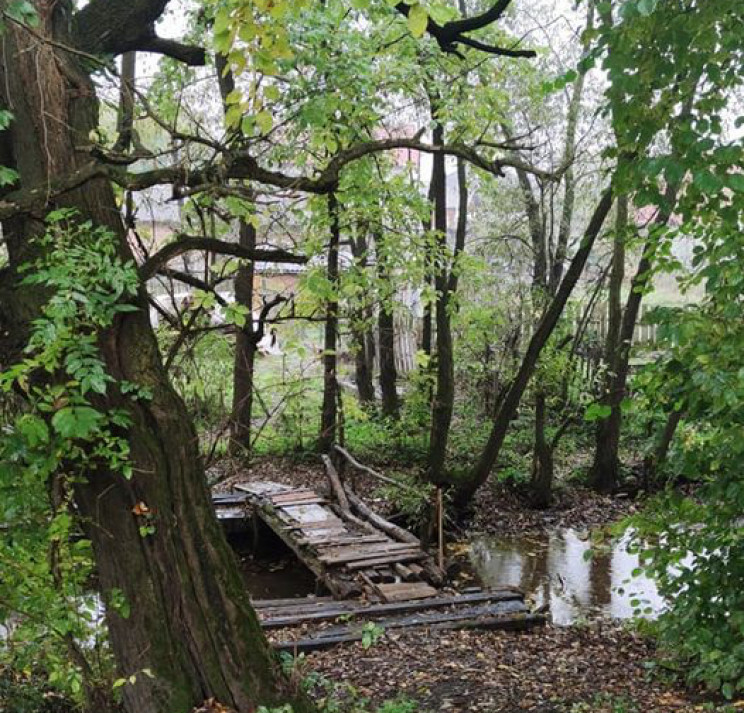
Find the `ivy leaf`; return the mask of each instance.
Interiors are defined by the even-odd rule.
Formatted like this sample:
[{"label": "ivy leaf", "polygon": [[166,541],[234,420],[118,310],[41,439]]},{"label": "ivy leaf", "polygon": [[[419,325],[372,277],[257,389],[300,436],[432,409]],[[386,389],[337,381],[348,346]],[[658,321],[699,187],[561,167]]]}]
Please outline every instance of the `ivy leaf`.
[{"label": "ivy leaf", "polygon": [[407,20],[408,27],[412,35],[416,38],[422,37],[426,30],[428,22],[428,14],[426,8],[418,2],[410,8]]}]

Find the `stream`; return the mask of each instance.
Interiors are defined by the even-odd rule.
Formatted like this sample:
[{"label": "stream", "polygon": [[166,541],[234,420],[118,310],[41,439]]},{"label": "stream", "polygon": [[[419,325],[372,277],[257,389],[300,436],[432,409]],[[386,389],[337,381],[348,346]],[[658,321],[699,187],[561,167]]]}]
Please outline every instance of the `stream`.
[{"label": "stream", "polygon": [[663,609],[664,603],[653,581],[644,575],[633,577],[631,572],[639,566],[638,555],[628,552],[628,535],[622,538],[606,551],[596,551],[588,560],[584,554],[592,548],[585,533],[569,528],[543,534],[512,538],[476,537],[471,543],[470,557],[475,570],[485,586],[510,585],[520,587],[532,602],[535,608],[547,606],[556,625],[569,625],[597,615],[620,619],[633,617],[636,607],[631,602],[639,601],[644,616],[654,617]]}]

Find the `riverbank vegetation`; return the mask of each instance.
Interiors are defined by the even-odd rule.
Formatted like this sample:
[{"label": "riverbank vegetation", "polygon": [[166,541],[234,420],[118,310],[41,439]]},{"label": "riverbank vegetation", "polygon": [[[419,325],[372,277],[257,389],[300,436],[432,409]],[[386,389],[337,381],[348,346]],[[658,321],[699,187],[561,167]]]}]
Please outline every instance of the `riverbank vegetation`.
[{"label": "riverbank vegetation", "polygon": [[[88,0],[4,0],[0,10],[0,710],[159,713],[279,711],[552,710],[565,712],[736,709],[744,692],[744,359],[744,160],[742,100],[744,7],[739,0],[418,0]],[[632,631],[595,617],[538,633],[388,634],[295,662],[276,657],[248,597],[251,583],[215,517],[210,496],[242,478],[324,486],[320,454],[342,459],[344,450],[373,470],[357,479],[358,492],[447,558],[448,587],[461,588],[484,574],[474,567],[477,536],[510,537],[566,532],[604,561],[586,575],[606,592],[633,587],[633,577],[651,580],[663,607],[627,598],[638,619]],[[614,537],[635,560],[625,582],[605,566]],[[561,572],[546,565],[539,582],[569,590]]]}]

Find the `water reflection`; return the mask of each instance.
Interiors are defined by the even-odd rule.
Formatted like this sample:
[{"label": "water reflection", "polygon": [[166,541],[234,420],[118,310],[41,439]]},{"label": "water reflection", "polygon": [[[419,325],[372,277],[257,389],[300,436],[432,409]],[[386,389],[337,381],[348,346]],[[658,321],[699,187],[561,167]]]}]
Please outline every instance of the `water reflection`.
[{"label": "water reflection", "polygon": [[567,625],[587,616],[599,614],[615,618],[628,618],[633,616],[635,607],[630,601],[640,600],[647,616],[654,616],[665,606],[653,581],[644,576],[632,577],[632,571],[638,567],[638,556],[628,552],[628,536],[619,541],[608,551],[596,551],[591,559],[585,559],[585,552],[591,548],[585,535],[572,529],[563,529],[540,535],[510,539],[486,537],[476,539],[472,542],[471,553],[472,563],[486,586],[510,585],[520,587],[532,601],[535,607],[548,606],[555,624]]}]

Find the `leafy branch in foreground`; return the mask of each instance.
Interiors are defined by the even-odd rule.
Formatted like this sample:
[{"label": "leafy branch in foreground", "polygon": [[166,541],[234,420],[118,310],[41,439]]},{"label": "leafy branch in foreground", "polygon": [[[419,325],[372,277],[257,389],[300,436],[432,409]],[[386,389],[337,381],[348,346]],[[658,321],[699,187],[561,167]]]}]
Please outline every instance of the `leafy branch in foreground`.
[{"label": "leafy branch in foreground", "polygon": [[[115,383],[100,357],[99,330],[109,328],[120,314],[138,309],[128,302],[137,292],[139,281],[134,263],[121,261],[110,232],[79,220],[74,211],[64,210],[49,214],[47,233],[37,241],[41,258],[25,268],[24,284],[49,295],[39,318],[33,322],[23,360],[0,373],[0,388],[7,399],[13,391],[23,397],[16,417],[0,434],[0,520],[5,526],[0,537],[0,619],[9,629],[0,646],[0,662],[11,662],[12,668],[46,674],[49,683],[79,702],[95,700],[107,706],[111,695],[112,663],[105,640],[101,603],[92,591],[93,562],[90,541],[80,538],[80,527],[72,504],[74,487],[103,467],[130,478],[129,445],[123,434],[130,417],[121,409],[102,410],[97,402],[113,388],[134,398],[148,398],[146,391],[128,382]],[[126,616],[126,602],[115,592],[107,592],[107,606]]]}]

